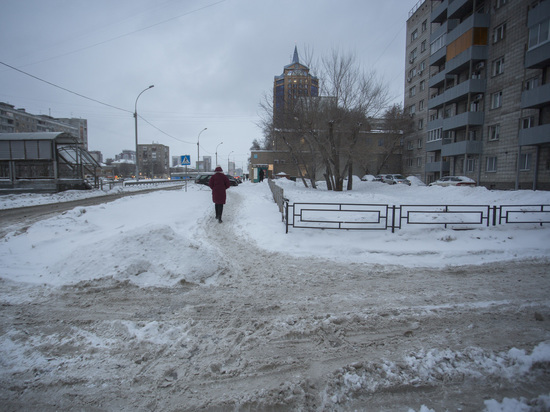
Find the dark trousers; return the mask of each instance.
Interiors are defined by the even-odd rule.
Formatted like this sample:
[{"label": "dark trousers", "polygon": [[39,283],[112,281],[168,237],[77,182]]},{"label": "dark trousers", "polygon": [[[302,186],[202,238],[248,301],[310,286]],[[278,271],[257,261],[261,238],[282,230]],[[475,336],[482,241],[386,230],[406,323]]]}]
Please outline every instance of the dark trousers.
[{"label": "dark trousers", "polygon": [[221,219],[223,211],[223,204],[215,204],[216,219]]}]

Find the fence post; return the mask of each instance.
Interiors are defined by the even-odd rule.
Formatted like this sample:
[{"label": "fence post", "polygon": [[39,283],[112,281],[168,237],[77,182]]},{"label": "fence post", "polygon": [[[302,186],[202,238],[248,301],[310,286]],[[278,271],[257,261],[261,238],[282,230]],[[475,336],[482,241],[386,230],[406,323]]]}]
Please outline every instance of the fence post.
[{"label": "fence post", "polygon": [[[496,226],[496,222],[497,208],[495,204],[493,207],[493,226]],[[499,218],[499,225],[500,223],[500,216]]]},{"label": "fence post", "polygon": [[289,204],[288,199],[284,199],[285,203],[285,220],[286,232],[284,233],[288,234],[288,227],[289,221],[288,223],[288,218],[289,212],[288,214]]},{"label": "fence post", "polygon": [[392,205],[392,226],[391,224],[392,229],[392,233],[394,233],[395,227],[395,212],[396,208],[395,205]]}]

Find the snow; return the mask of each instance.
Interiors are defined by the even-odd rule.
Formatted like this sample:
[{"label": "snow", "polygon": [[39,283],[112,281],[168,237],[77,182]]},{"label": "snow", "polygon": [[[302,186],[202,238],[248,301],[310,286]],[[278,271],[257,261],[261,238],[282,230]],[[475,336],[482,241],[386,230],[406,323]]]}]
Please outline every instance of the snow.
[{"label": "snow", "polygon": [[[133,195],[95,206],[77,207],[60,215],[36,222],[24,230],[8,233],[0,243],[1,279],[30,287],[23,287],[1,296],[2,304],[13,304],[32,300],[32,286],[42,285],[49,289],[108,279],[130,283],[140,288],[158,288],[189,284],[215,286],[226,270],[217,257],[220,250],[205,236],[204,225],[212,224],[214,210],[207,187],[190,184],[187,189],[140,194],[137,188],[116,188],[113,192],[136,190]],[[234,233],[234,242],[253,245],[265,251],[299,259],[318,258],[344,265],[401,265],[405,267],[439,268],[523,260],[546,260],[550,254],[550,225],[526,224],[476,228],[472,230],[456,231],[442,227],[409,227],[396,231],[367,231],[321,230],[290,228],[288,235],[267,183],[245,183],[229,190],[224,215],[239,201],[238,218],[223,221]],[[474,347],[460,351],[438,348],[417,351],[405,357],[399,364],[385,359],[335,370],[332,385],[326,388],[324,398],[327,409],[351,399],[358,392],[373,393],[378,390],[403,385],[428,385],[439,380],[459,377],[497,377],[512,380],[528,375],[535,365],[550,362],[550,342],[540,341],[529,350],[513,348],[498,354]],[[283,179],[276,180],[290,202],[330,202],[384,204],[474,204],[489,205],[512,204],[550,204],[550,193],[539,191],[493,191],[480,187],[428,187],[410,176],[411,186],[391,186],[378,182],[355,180],[354,190],[337,193],[326,191],[322,182],[317,190],[303,188],[302,184]],[[130,320],[115,320],[108,326],[136,344],[168,345],[171,341],[186,342],[190,323],[164,325],[156,321],[138,323]],[[15,330],[6,330],[0,338],[0,376],[34,367],[53,368],[55,363],[35,352],[30,358],[28,347],[18,347]],[[10,195],[0,197],[0,209],[74,200],[106,193],[71,191],[53,195]],[[487,412],[534,410],[531,405],[539,405],[541,410],[550,410],[550,391],[534,399],[510,398],[486,400],[484,406]],[[113,346],[115,340],[75,330],[65,338],[51,335],[48,339],[72,342],[79,340],[90,347],[105,348]],[[286,333],[307,334],[309,326],[298,319],[283,316],[275,321],[271,337]],[[427,305],[420,309],[427,313],[449,309],[442,305]],[[492,307],[507,302],[495,301],[476,302],[469,306]],[[318,326],[338,324],[339,318],[318,319]],[[49,343],[37,337],[32,346],[43,346]],[[429,405],[415,406],[422,412],[434,411]],[[223,370],[222,364],[212,364],[212,371]],[[251,293],[262,293],[251,284]]]}]

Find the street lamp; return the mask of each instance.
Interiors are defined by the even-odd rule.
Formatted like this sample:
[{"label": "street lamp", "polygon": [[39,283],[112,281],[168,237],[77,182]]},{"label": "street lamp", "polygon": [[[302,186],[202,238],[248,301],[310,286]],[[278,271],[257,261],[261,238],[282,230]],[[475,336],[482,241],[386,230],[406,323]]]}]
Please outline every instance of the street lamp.
[{"label": "street lamp", "polygon": [[137,104],[138,100],[142,93],[154,87],[154,85],[150,85],[150,86],[142,91],[137,97],[135,103],[135,110],[134,114],[135,122],[135,144],[136,148],[135,159],[135,175],[136,180],[139,180],[139,176],[138,157],[138,121],[137,108]]},{"label": "street lamp", "polygon": [[228,164],[227,173],[229,173],[229,161],[231,153],[235,152],[233,151],[231,151],[228,156]]},{"label": "street lamp", "polygon": [[197,139],[197,173],[199,170],[199,158],[200,160],[199,153],[199,140],[201,133],[208,129],[205,127],[204,129],[199,132]]},{"label": "street lamp", "polygon": [[218,165],[218,156],[217,158],[218,153],[218,149],[219,145],[223,144],[223,142],[222,142],[217,145],[215,154],[216,156],[216,168]]}]

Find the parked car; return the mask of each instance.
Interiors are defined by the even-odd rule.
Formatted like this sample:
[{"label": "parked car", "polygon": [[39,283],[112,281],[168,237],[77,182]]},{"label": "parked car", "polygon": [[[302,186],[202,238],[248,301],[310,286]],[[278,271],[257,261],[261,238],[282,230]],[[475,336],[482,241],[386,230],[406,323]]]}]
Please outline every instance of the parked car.
[{"label": "parked car", "polygon": [[[210,184],[209,183],[210,178],[215,174],[213,173],[200,173],[195,179],[195,183],[206,185]],[[237,186],[238,182],[233,176],[226,174],[230,182],[231,187],[232,186]]]},{"label": "parked car", "polygon": [[380,175],[372,176],[374,175],[366,175],[361,178],[362,181],[380,182],[382,181]]},{"label": "parked car", "polygon": [[387,174],[385,175],[380,175],[382,182],[392,185],[397,184],[405,184],[410,186],[411,182],[405,178],[405,177],[400,174]]},{"label": "parked car", "polygon": [[476,186],[476,182],[472,179],[464,176],[445,176],[429,184],[429,186],[469,186],[471,187]]}]

